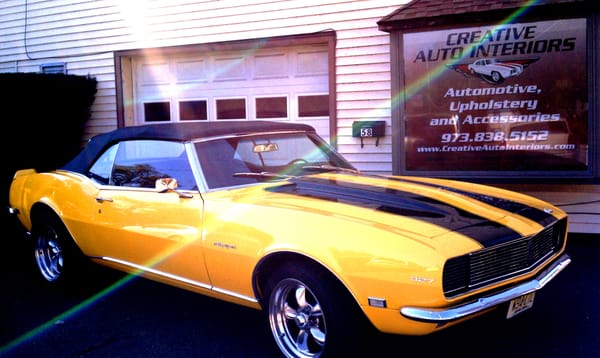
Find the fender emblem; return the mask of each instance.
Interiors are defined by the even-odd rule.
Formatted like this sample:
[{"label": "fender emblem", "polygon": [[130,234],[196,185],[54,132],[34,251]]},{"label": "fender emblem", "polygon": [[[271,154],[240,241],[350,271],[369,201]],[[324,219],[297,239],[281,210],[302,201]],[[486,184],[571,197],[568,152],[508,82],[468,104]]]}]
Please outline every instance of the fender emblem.
[{"label": "fender emblem", "polygon": [[234,245],[224,243],[220,242],[214,242],[213,245],[221,248],[230,249],[236,249],[236,246]]},{"label": "fender emblem", "polygon": [[412,281],[422,283],[426,283],[430,284],[434,282],[434,279],[432,278],[420,277],[412,276],[411,279]]}]

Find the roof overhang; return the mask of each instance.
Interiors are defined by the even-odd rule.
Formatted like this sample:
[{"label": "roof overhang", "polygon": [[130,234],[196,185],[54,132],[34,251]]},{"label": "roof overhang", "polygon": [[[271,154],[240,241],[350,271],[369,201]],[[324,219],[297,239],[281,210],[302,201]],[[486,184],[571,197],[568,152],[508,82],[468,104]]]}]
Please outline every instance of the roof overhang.
[{"label": "roof overhang", "polygon": [[532,21],[544,19],[575,17],[600,12],[600,1],[596,0],[541,0],[537,1],[509,0],[491,0],[484,2],[480,0],[456,0],[451,3],[444,0],[413,0],[394,11],[377,22],[379,30],[386,32],[450,27],[458,25],[471,24],[485,24],[501,22],[508,22],[517,17]]}]

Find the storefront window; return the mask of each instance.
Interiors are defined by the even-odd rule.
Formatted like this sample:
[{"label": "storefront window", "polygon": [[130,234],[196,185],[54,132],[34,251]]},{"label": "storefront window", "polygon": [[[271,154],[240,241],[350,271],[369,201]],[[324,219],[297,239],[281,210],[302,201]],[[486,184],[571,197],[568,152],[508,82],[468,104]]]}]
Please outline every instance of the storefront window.
[{"label": "storefront window", "polygon": [[406,114],[404,124],[404,159],[406,171],[452,172],[511,171],[525,172],[532,171],[588,171],[588,98],[586,19],[563,20],[452,29],[404,34],[404,103]]}]

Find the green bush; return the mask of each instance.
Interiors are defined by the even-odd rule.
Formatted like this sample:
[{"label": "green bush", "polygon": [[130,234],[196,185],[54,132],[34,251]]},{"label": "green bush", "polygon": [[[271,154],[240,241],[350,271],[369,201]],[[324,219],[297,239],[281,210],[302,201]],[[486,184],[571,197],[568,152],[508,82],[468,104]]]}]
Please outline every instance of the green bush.
[{"label": "green bush", "polygon": [[54,169],[63,165],[80,151],[85,125],[90,116],[90,110],[95,98],[97,81],[93,78],[72,75],[25,73],[0,73],[0,105],[4,128],[0,142],[3,155],[3,168],[0,193],[0,202],[8,204],[8,189],[15,171],[24,168],[35,168],[41,171]]}]

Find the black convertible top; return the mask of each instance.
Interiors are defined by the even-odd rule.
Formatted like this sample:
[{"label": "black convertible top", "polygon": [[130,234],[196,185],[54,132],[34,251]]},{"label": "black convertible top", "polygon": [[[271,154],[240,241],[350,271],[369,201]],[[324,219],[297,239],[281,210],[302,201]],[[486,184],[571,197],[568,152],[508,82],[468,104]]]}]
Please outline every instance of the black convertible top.
[{"label": "black convertible top", "polygon": [[138,139],[150,139],[182,142],[211,137],[278,131],[302,131],[315,132],[314,128],[308,125],[296,123],[268,121],[260,121],[219,121],[197,122],[171,122],[119,128],[109,132],[97,135],[91,138],[85,148],[74,158],[60,169],[81,173],[85,173],[96,158],[109,146],[120,141]]}]

